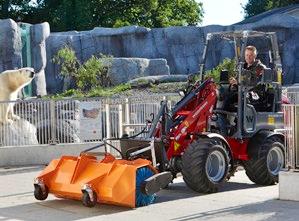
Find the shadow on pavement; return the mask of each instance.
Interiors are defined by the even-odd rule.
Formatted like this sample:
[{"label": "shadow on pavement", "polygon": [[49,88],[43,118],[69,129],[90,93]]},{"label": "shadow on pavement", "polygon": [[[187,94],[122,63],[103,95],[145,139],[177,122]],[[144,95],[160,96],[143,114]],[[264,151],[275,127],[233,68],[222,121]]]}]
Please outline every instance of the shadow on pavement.
[{"label": "shadow on pavement", "polygon": [[284,220],[298,220],[299,214],[299,202],[286,201],[278,200],[268,200],[263,202],[258,203],[254,203],[240,206],[230,207],[202,212],[192,214],[175,218],[170,220],[177,221],[181,221],[204,220],[229,220],[232,216],[236,218],[233,220],[242,220],[242,217],[247,220],[249,219],[247,218],[254,215],[255,219],[259,215],[259,220],[267,221]]},{"label": "shadow on pavement", "polygon": [[[10,219],[15,219],[29,221],[41,220],[45,221],[76,220],[95,217],[100,219],[101,217],[105,220],[105,215],[115,214],[123,212],[134,212],[134,209],[110,205],[100,204],[97,205],[93,208],[85,208],[80,201],[53,198],[52,195],[47,201],[35,201],[32,203],[18,205],[8,206],[4,208],[0,208],[0,221]],[[168,189],[161,190],[157,195],[157,199],[155,204],[163,203],[177,200],[201,196],[205,195],[196,192],[188,188],[180,177],[175,183],[169,185]],[[256,185],[248,183],[240,183],[229,181],[231,182],[226,183],[220,188],[220,192],[225,192],[243,189],[256,188],[260,187]],[[235,208],[231,208],[221,211],[210,211],[211,215],[198,213],[185,217],[179,217],[175,220],[188,220],[197,219],[206,215],[211,216],[217,213],[237,212],[242,212],[241,208],[237,207]],[[252,212],[256,209],[258,209],[258,206],[252,205],[248,205],[247,211]],[[12,195],[14,197],[20,197],[20,201],[23,194],[30,194],[30,191],[25,193]],[[3,196],[5,198],[11,197],[11,195]],[[32,197],[33,199],[33,192]]]},{"label": "shadow on pavement", "polygon": [[[181,182],[177,182],[169,185],[170,186],[166,189],[162,190],[157,194],[158,196],[156,201],[157,203],[180,199],[188,198],[193,197],[204,195],[207,195],[205,194],[199,193],[194,191],[188,187],[186,185],[182,180]],[[261,187],[261,186],[254,184],[246,183],[242,183],[229,181],[222,184],[219,189],[219,192],[225,192],[237,190],[248,189],[257,188]],[[213,193],[216,194],[218,193]]]},{"label": "shadow on pavement", "polygon": [[264,187],[253,183],[243,183],[230,181],[225,183],[219,188],[219,192],[224,192],[238,190],[254,188]]},{"label": "shadow on pavement", "polygon": [[99,218],[106,215],[133,210],[129,208],[121,207],[110,205],[99,204],[92,208],[88,208],[82,205],[80,201],[61,199],[56,199],[52,200],[48,200],[40,202],[18,205],[10,207],[0,208],[0,221],[5,220],[14,220],[35,221],[39,220],[46,221],[79,220],[93,217],[97,217]]}]

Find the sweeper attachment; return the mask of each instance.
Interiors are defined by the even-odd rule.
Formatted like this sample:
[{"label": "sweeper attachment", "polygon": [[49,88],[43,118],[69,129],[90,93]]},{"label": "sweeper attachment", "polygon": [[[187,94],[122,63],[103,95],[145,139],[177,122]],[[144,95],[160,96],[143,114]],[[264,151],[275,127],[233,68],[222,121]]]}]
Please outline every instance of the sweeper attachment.
[{"label": "sweeper attachment", "polygon": [[[78,200],[82,200],[83,204],[88,207],[92,207],[99,203],[111,204],[130,207],[132,208],[152,204],[156,197],[155,193],[172,181],[172,175],[168,172],[159,173],[149,160],[135,157],[140,153],[151,151],[152,159],[155,159],[155,152],[151,150],[154,148],[154,141],[148,142],[149,146],[139,149],[137,153],[130,153],[127,157],[123,157],[123,153],[110,144],[106,141],[99,145],[84,151],[78,157],[70,156],[63,156],[59,159],[52,160],[48,166],[43,170],[35,180],[34,185],[34,195],[37,200],[45,200],[50,192],[59,198],[65,198]],[[104,145],[106,149],[107,144],[117,150],[123,159],[117,159],[105,150],[104,159],[98,160],[96,152],[89,152]]]}]

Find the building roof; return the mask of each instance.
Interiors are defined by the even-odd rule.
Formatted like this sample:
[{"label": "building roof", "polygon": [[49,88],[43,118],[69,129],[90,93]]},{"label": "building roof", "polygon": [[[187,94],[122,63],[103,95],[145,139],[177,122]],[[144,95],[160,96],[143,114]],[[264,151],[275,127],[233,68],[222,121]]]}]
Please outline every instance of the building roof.
[{"label": "building roof", "polygon": [[285,6],[287,7],[276,8],[269,11],[264,12],[260,14],[253,16],[238,23],[235,24],[238,25],[252,23],[256,22],[264,18],[269,17],[275,15],[283,14],[287,14],[298,19],[299,19],[299,4],[292,4],[294,5]]}]

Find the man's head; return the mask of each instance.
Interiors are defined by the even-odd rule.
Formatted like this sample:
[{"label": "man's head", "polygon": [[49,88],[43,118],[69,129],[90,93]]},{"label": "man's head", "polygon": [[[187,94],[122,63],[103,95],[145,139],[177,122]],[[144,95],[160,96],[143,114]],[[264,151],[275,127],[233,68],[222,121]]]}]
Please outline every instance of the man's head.
[{"label": "man's head", "polygon": [[245,50],[245,60],[248,65],[252,65],[255,61],[257,54],[257,49],[253,46],[247,46]]}]

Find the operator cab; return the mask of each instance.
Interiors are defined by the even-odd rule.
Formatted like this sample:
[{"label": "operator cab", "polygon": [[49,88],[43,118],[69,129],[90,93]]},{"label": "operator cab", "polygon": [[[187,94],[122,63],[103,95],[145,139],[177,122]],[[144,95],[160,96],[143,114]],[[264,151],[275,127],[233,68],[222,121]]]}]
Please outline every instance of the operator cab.
[{"label": "operator cab", "polygon": [[[240,117],[242,118],[242,136],[249,136],[256,132],[261,128],[266,129],[273,130],[278,127],[282,127],[281,98],[281,84],[277,82],[277,71],[272,69],[265,69],[260,77],[256,77],[256,74],[251,71],[243,69],[239,81],[238,85],[229,85],[228,72],[225,70],[221,71],[218,92],[219,92],[217,106],[214,112],[217,116],[217,123],[212,125],[217,128],[222,135],[227,136],[235,136],[237,131],[237,122]],[[243,113],[239,117],[238,112],[238,106],[243,109]],[[230,97],[231,101],[227,102],[226,98]],[[242,99],[237,99],[239,95]],[[237,92],[241,89],[241,93]]]},{"label": "operator cab", "polygon": [[[242,31],[238,32],[212,33],[207,38],[206,47],[205,51],[210,50],[217,50],[217,43],[228,40],[227,47],[232,47],[235,55],[233,59],[237,62],[233,74],[239,84],[232,86],[229,82],[229,74],[227,70],[222,70],[220,74],[220,78],[218,90],[218,98],[217,105],[210,123],[210,131],[219,133],[225,136],[241,139],[251,136],[261,130],[271,130],[283,128],[283,116],[281,110],[281,63],[275,33],[268,32],[268,33],[252,31]],[[245,61],[244,54],[246,46],[254,44],[258,39],[262,39],[258,47],[262,52],[262,59],[270,68],[265,68],[262,74],[258,75],[252,71],[248,70],[244,68]],[[205,66],[206,56],[204,52],[202,59],[201,74],[203,75]],[[213,39],[217,40],[212,44]],[[214,60],[209,59],[210,63]],[[208,49],[209,45],[213,46]],[[207,64],[213,67],[211,64]]]},{"label": "operator cab", "polygon": [[[244,94],[242,99],[243,107],[242,111],[243,119],[243,136],[250,136],[261,129],[273,130],[277,128],[283,128],[283,116],[281,110],[281,84],[277,80],[278,78],[277,71],[273,69],[265,69],[261,77],[257,78],[255,73],[249,71],[243,70],[241,75],[240,86]],[[254,94],[257,96],[254,98]]]}]

